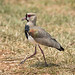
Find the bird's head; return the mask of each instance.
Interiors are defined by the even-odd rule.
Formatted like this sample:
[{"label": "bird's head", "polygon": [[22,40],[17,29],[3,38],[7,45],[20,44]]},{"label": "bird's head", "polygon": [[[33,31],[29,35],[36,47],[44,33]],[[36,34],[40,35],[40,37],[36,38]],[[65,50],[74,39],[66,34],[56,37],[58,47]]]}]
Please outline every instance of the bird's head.
[{"label": "bird's head", "polygon": [[28,23],[29,21],[35,23],[36,21],[36,14],[34,13],[26,13],[25,17],[21,20],[24,21],[25,19]]}]

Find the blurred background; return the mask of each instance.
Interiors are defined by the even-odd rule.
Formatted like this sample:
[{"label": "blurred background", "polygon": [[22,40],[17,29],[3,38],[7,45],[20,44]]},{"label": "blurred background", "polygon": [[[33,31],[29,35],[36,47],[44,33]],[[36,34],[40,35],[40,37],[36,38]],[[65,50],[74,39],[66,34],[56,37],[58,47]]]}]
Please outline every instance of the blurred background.
[{"label": "blurred background", "polygon": [[[0,0],[0,74],[3,75],[29,75],[49,75],[74,75],[75,73],[75,0]],[[34,46],[30,43],[29,43],[25,37],[24,30],[24,28],[26,21],[22,22],[21,20],[25,15],[25,14],[29,12],[33,12],[37,14],[37,25],[43,28],[48,32],[55,38],[56,38],[58,42],[60,42],[65,49],[65,51],[64,52],[60,52],[53,48],[49,48],[44,46],[41,46],[44,51],[46,58],[47,61],[49,65],[50,66],[46,67],[45,68],[43,58],[39,49],[38,52],[36,56],[31,59],[27,60],[23,65],[19,66],[18,65],[20,62],[22,60],[27,56],[31,55],[34,51]]]}]

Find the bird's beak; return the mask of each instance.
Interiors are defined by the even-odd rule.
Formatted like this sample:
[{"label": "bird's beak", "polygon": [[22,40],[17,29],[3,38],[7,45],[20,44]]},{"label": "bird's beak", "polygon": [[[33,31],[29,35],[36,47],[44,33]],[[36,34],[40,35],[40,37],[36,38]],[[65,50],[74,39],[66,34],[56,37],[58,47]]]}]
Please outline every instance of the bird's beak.
[{"label": "bird's beak", "polygon": [[22,21],[26,20],[26,16],[25,18],[22,18],[21,21]]}]

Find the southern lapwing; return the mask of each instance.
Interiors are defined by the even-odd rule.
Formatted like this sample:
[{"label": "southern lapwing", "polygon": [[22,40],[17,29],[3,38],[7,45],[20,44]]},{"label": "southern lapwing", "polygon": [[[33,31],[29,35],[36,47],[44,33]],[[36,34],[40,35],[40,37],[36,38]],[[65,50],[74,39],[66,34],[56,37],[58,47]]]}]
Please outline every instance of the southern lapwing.
[{"label": "southern lapwing", "polygon": [[20,64],[24,63],[26,60],[32,57],[36,54],[36,47],[38,46],[41,51],[41,52],[43,55],[46,67],[47,66],[48,66],[47,62],[46,61],[44,53],[39,44],[44,45],[46,46],[55,48],[60,51],[64,51],[64,48],[53,38],[52,37],[50,34],[43,29],[37,26],[36,25],[36,14],[34,13],[28,13],[24,16],[26,17],[21,20],[26,20],[27,22],[27,24],[25,26],[25,34],[27,39],[35,44],[35,53],[34,51],[33,55],[30,56],[25,58]]}]

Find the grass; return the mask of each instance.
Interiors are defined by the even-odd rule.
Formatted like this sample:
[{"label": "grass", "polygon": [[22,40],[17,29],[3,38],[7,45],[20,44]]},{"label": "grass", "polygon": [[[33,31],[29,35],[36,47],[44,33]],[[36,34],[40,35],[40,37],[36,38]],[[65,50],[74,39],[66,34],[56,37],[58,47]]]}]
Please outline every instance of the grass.
[{"label": "grass", "polygon": [[[0,74],[3,75],[23,75],[59,75],[74,75],[75,73],[75,0],[62,0],[64,1],[58,0],[39,0],[22,0],[16,1],[18,0],[0,0]],[[64,52],[60,52],[57,50],[53,48],[49,48],[44,46],[41,46],[44,51],[46,58],[46,59],[48,63],[48,67],[45,67],[44,65],[44,61],[41,53],[39,49],[37,55],[31,59],[27,60],[24,64],[20,66],[18,65],[20,62],[22,60],[27,56],[31,55],[34,51],[34,46],[30,43],[29,43],[25,37],[24,32],[24,27],[26,22],[21,22],[21,18],[24,17],[27,12],[35,12],[37,15],[37,25],[43,28],[59,41],[65,49],[65,51]]]}]

